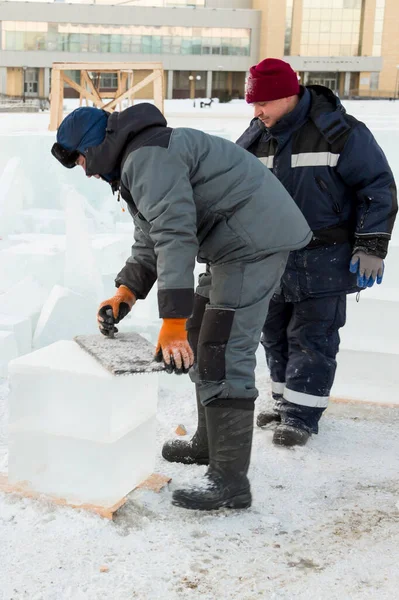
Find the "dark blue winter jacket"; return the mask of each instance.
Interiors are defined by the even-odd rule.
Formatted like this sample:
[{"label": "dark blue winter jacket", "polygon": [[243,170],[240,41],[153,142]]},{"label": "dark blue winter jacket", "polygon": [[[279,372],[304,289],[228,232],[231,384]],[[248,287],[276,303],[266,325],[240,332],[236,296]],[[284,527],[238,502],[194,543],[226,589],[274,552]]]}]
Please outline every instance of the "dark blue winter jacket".
[{"label": "dark blue winter jacket", "polygon": [[356,291],[356,276],[349,273],[349,263],[354,248],[385,258],[397,210],[396,188],[393,176],[383,152],[366,126],[346,113],[338,98],[329,89],[322,86],[301,87],[300,101],[295,109],[269,130],[256,117],[236,143],[257,156],[282,182],[304,214],[314,234],[313,240],[307,248],[291,253],[282,282],[282,290],[287,301],[298,301],[307,297],[315,297]]}]

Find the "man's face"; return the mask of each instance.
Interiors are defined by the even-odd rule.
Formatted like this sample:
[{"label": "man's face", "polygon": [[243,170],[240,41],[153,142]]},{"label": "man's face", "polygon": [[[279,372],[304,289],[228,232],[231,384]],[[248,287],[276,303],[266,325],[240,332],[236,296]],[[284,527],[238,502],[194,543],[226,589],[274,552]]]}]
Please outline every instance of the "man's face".
[{"label": "man's face", "polygon": [[[84,155],[80,154],[77,160],[76,161],[76,165],[78,165],[82,167],[85,173],[86,173],[86,158]],[[94,175],[95,178],[100,179],[100,175]],[[92,176],[88,176],[89,178]]]},{"label": "man's face", "polygon": [[253,103],[254,111],[254,116],[260,119],[267,128],[271,128],[286,114],[292,110],[290,103],[291,98],[283,98],[277,100]]}]

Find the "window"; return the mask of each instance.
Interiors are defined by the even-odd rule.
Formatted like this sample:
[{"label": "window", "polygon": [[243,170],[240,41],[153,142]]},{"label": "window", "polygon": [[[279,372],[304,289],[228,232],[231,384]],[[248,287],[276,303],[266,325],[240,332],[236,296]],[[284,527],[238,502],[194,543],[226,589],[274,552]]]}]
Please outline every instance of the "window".
[{"label": "window", "polygon": [[202,28],[163,26],[152,26],[88,25],[23,22],[12,22],[2,21],[0,25],[1,50],[33,50],[56,51],[77,53],[90,52],[97,53],[154,54],[199,55],[204,54],[242,56],[250,56],[251,34],[250,29],[232,28]]},{"label": "window", "polygon": [[355,56],[359,54],[361,9],[362,0],[303,0],[303,9],[300,54],[306,56]]}]

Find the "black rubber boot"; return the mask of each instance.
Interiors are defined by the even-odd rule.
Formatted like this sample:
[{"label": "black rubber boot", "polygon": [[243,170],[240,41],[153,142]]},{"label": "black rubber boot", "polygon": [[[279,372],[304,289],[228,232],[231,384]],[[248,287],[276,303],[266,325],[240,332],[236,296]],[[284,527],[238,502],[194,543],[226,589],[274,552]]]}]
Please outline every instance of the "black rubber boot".
[{"label": "black rubber boot", "polygon": [[185,464],[203,464],[207,465],[209,462],[208,437],[206,423],[205,410],[199,399],[198,390],[196,391],[197,401],[198,423],[196,431],[191,440],[188,441],[179,439],[168,441],[163,445],[162,451],[162,455],[164,459],[170,462],[177,462]]},{"label": "black rubber boot", "polygon": [[230,401],[211,405],[205,408],[207,423],[210,455],[209,468],[200,484],[187,489],[178,489],[173,494],[172,504],[187,509],[206,510],[212,510],[224,507],[238,509],[248,508],[251,504],[251,498],[250,485],[247,476],[250,460],[253,431],[254,401],[248,400],[236,400]]},{"label": "black rubber boot", "polygon": [[280,394],[272,393],[273,403],[266,410],[259,413],[257,417],[256,423],[258,427],[265,427],[273,423],[281,423],[281,416],[279,412],[280,401],[282,400],[283,396]]}]

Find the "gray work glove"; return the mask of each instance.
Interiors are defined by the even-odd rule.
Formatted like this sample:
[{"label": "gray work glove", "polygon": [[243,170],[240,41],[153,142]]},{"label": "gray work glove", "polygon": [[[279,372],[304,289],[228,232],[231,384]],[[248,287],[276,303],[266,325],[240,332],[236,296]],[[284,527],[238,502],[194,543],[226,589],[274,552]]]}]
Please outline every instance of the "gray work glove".
[{"label": "gray work glove", "polygon": [[381,284],[383,278],[384,268],[384,263],[383,259],[373,255],[368,254],[360,250],[356,250],[353,255],[350,264],[350,272],[357,274],[357,284],[359,288],[372,287],[377,280],[377,284]]}]

